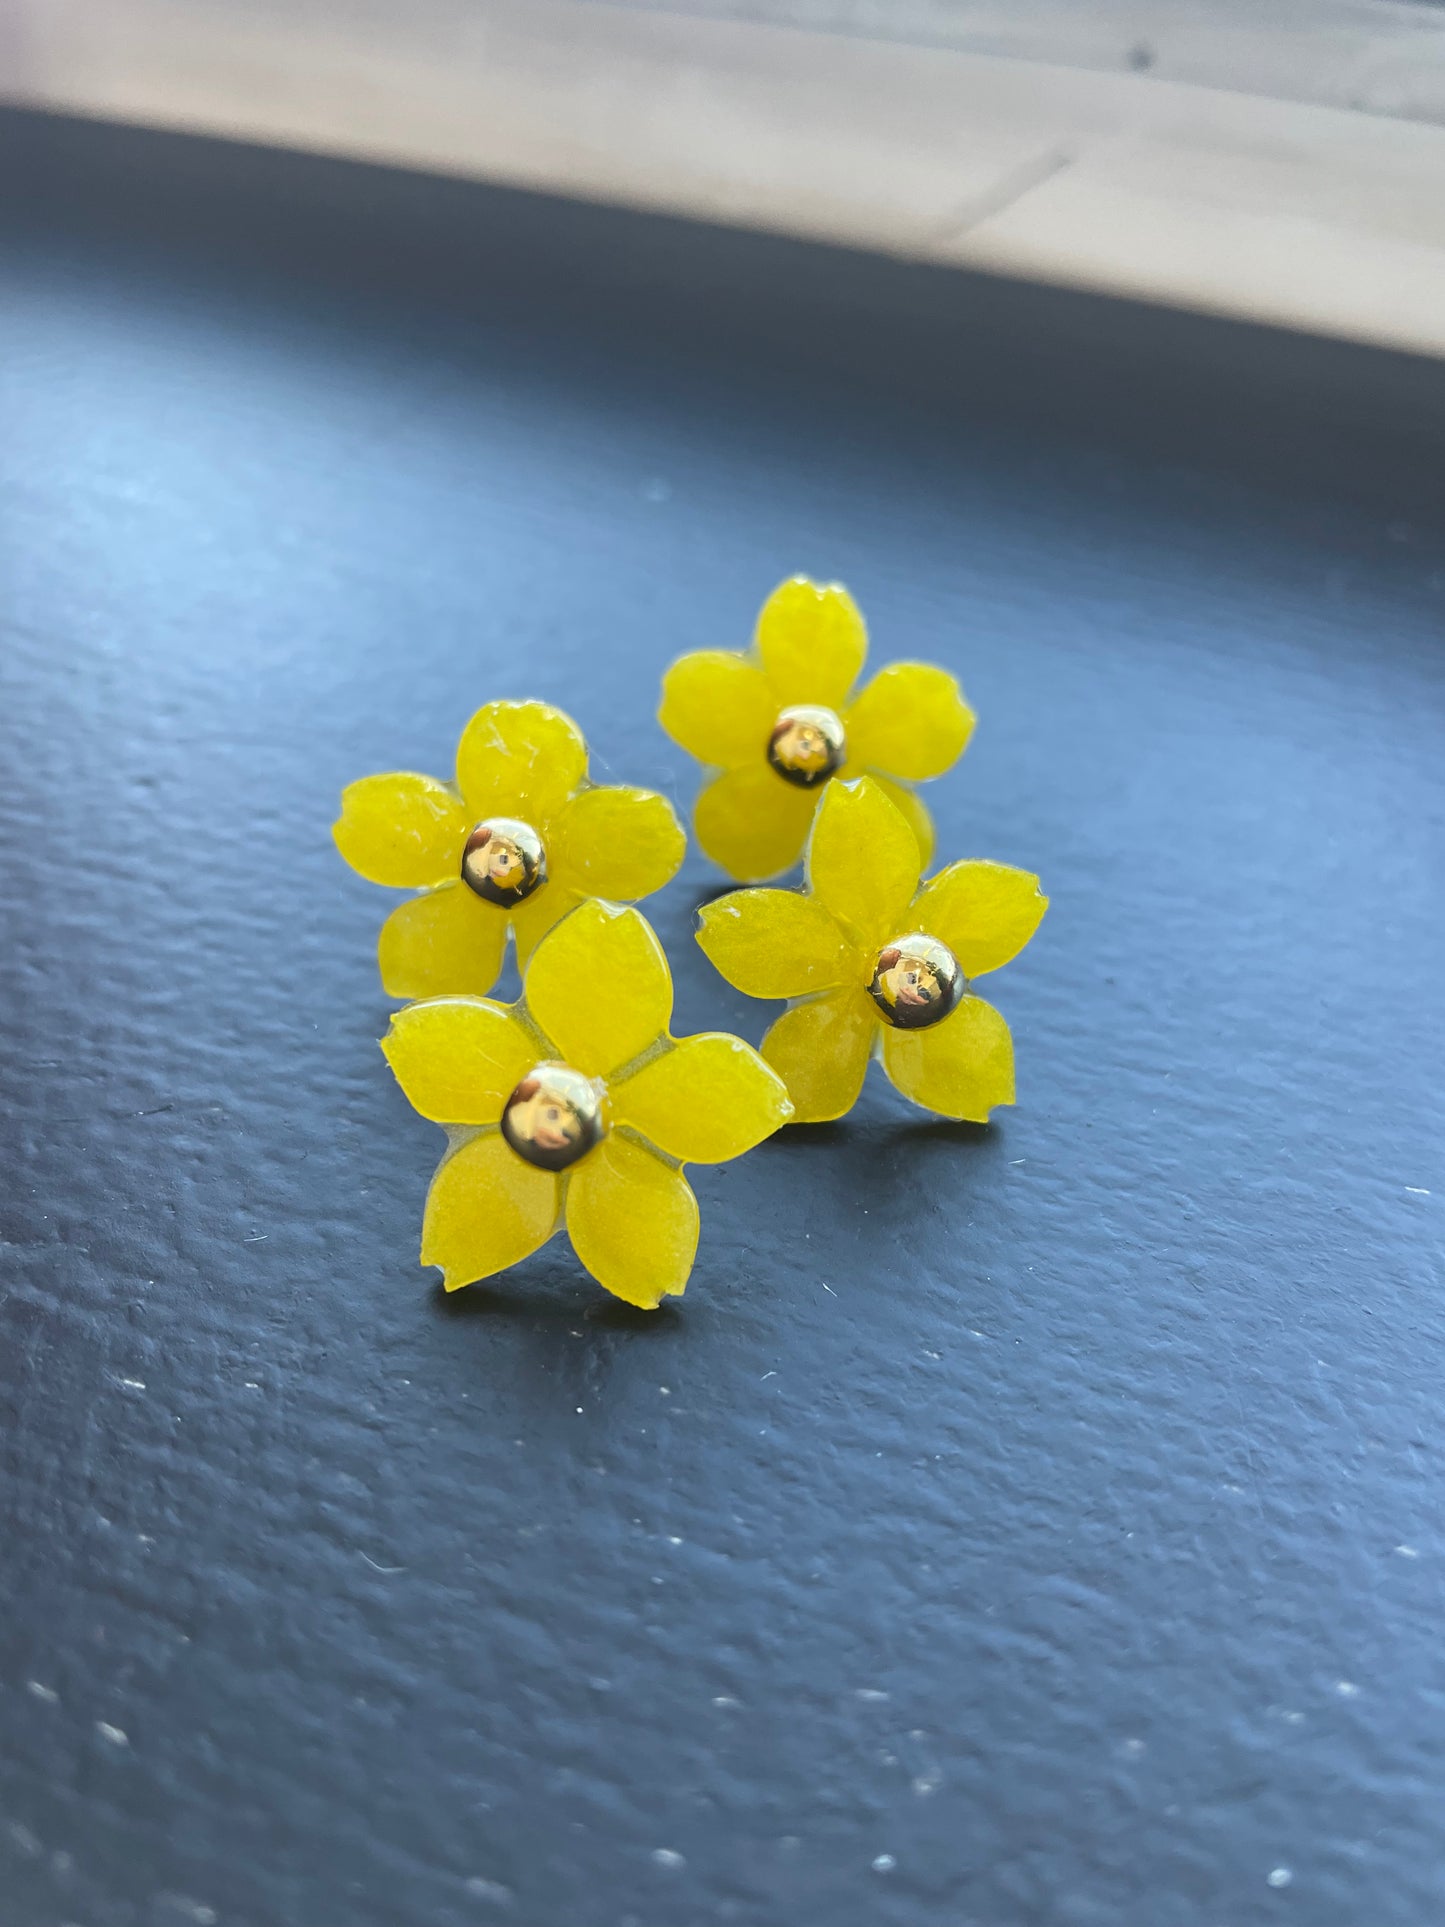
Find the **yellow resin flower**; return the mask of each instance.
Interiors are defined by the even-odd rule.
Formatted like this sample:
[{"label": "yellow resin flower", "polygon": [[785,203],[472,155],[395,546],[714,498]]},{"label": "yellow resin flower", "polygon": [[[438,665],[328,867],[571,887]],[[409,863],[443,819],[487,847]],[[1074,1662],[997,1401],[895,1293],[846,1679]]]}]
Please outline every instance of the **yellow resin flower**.
[{"label": "yellow resin flower", "polygon": [[763,1038],[762,1055],[787,1082],[796,1123],[831,1121],[849,1112],[859,1095],[870,1056],[880,1051],[886,1075],[907,1098],[948,1117],[985,1123],[992,1107],[1015,1101],[1012,1037],[1001,1013],[971,991],[971,980],[1004,965],[1028,944],[1048,906],[1035,875],[984,860],[952,863],[920,887],[921,864],[911,827],[877,784],[864,780],[828,786],[807,848],[807,893],[770,889],[744,890],[718,899],[701,912],[698,942],[721,975],[753,997],[796,999]]},{"label": "yellow resin flower", "polygon": [[675,742],[717,773],[701,789],[695,809],[695,831],[701,848],[736,880],[753,883],[782,875],[801,857],[819,800],[832,779],[872,775],[908,819],[926,865],[934,848],[931,817],[911,785],[940,775],[952,767],[967,745],[976,721],[953,676],[933,665],[905,661],[881,668],[857,694],[852,693],[867,653],[867,626],[847,589],[796,577],[780,585],[763,605],[750,652],[704,651],[679,658],[665,674],[658,721]]},{"label": "yellow resin flower", "polygon": [[569,914],[535,947],[518,1004],[454,996],[416,1003],[397,1013],[382,1048],[409,1101],[423,1116],[449,1127],[453,1143],[433,1178],[426,1206],[420,1262],[441,1267],[447,1291],[503,1271],[541,1246],[564,1222],[582,1265],[612,1294],[647,1310],[685,1289],[699,1237],[698,1207],[681,1168],[685,1162],[722,1162],[752,1149],[789,1118],[792,1107],[782,1080],[748,1044],[721,1033],[671,1038],[672,984],[666,958],[649,924],[638,911],[591,900]]},{"label": "yellow resin flower", "polygon": [[408,771],[368,777],[347,786],[333,836],[348,865],[372,882],[424,892],[397,906],[381,929],[377,956],[386,993],[405,999],[490,992],[501,970],[510,925],[522,962],[565,913],[590,896],[630,902],[648,896],[673,877],[685,851],[685,834],[668,800],[644,789],[596,786],[588,781],[588,746],[573,720],[541,701],[484,704],[469,721],[458,745],[455,785]]}]

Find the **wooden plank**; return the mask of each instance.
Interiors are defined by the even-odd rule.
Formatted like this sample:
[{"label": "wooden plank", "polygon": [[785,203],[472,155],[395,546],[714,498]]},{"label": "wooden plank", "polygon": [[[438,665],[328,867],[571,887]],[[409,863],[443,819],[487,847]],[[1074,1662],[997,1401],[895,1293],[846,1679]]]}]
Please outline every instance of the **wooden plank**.
[{"label": "wooden plank", "polygon": [[3,97],[22,104],[399,163],[1144,298],[1437,354],[1445,352],[1445,126],[1165,79],[1155,72],[1111,71],[585,0],[428,0],[400,14],[377,0],[347,0],[303,19],[271,0],[242,9],[213,0],[11,0],[0,67]]}]

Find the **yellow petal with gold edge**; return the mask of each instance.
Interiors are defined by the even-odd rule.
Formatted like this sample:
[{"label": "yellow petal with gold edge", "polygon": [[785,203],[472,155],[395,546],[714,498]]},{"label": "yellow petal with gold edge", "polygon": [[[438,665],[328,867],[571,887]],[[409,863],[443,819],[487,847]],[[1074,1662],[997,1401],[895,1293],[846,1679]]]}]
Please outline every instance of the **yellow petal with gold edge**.
[{"label": "yellow petal with gold edge", "polygon": [[784,1080],[794,1107],[793,1124],[824,1122],[843,1116],[858,1099],[879,1026],[874,1008],[863,989],[848,988],[826,994],[790,1008],[773,1024],[761,1044],[761,1054]]},{"label": "yellow petal with gold edge", "polygon": [[665,954],[642,913],[591,899],[566,916],[537,946],[526,971],[524,993],[529,1015],[550,1040],[560,1059],[589,1075],[606,1077],[626,1064],[666,1032],[672,1009],[672,985]]},{"label": "yellow petal with gold edge", "polygon": [[911,915],[915,927],[938,938],[952,950],[967,977],[974,978],[1005,965],[1025,947],[1037,929],[1049,904],[1036,875],[1011,866],[983,860],[965,860],[948,866],[925,885],[915,901]]},{"label": "yellow petal with gold edge", "polygon": [[731,651],[703,651],[681,657],[664,674],[658,721],[673,740],[704,764],[728,768],[763,759],[779,706],[762,668],[742,655]]},{"label": "yellow petal with gold edge", "polygon": [[663,1297],[682,1293],[690,1273],[698,1242],[699,1216],[695,1198],[683,1175],[650,1151],[626,1139],[610,1135],[578,1164],[570,1177],[566,1205],[566,1226],[578,1258],[595,1279],[614,1295],[642,1309],[655,1309]]},{"label": "yellow petal with gold edge", "polygon": [[886,1072],[896,1087],[914,1102],[950,1118],[984,1123],[993,1107],[1015,1102],[1013,1044],[1007,1023],[997,1010],[980,998],[966,995],[952,1014],[934,1027],[913,1031],[889,1028],[884,1030],[883,1059]]},{"label": "yellow petal with gold edge", "polygon": [[866,950],[901,932],[901,920],[916,890],[921,863],[916,835],[907,820],[879,786],[867,777],[849,783],[835,782],[828,785],[809,840],[807,867],[809,889]]},{"label": "yellow petal with gold edge", "polygon": [[556,875],[579,894],[629,902],[648,896],[665,885],[677,871],[686,849],[686,835],[670,803],[661,795],[642,789],[600,786],[584,789],[569,800],[552,822],[550,832]]},{"label": "yellow petal with gold edge", "polygon": [[496,984],[506,947],[507,912],[484,901],[459,880],[399,905],[384,922],[378,942],[378,960],[386,994],[409,999],[461,994],[485,996]]},{"label": "yellow petal with gold edge", "polygon": [[841,711],[867,656],[867,630],[861,614],[846,588],[838,584],[818,584],[800,575],[781,584],[766,601],[757,620],[755,641],[778,707],[799,703],[822,705]]},{"label": "yellow petal with gold edge", "polygon": [[836,987],[858,975],[853,953],[831,913],[815,899],[796,891],[757,889],[734,892],[701,908],[696,941],[725,980],[750,996],[762,998],[795,998]]},{"label": "yellow petal with gold edge", "polygon": [[889,665],[878,672],[858,695],[844,719],[850,760],[908,781],[929,780],[945,773],[960,758],[973,732],[975,718],[953,676],[935,665],[906,662]]},{"label": "yellow petal with gold edge", "polygon": [[537,1041],[506,1006],[484,1000],[456,997],[414,1003],[392,1016],[390,1032],[380,1045],[410,1104],[424,1117],[442,1124],[477,1125],[498,1123],[506,1098],[539,1057]]},{"label": "yellow petal with gold edge", "polygon": [[817,802],[817,793],[788,784],[762,759],[727,771],[703,787],[695,805],[694,826],[700,848],[718,865],[739,882],[764,882],[791,869],[802,855]]},{"label": "yellow petal with gold edge", "polygon": [[561,711],[545,703],[497,701],[486,704],[473,715],[462,734],[457,753],[457,783],[473,820],[499,815],[519,817],[540,833],[587,775],[587,748],[579,727]]},{"label": "yellow petal with gold edge", "polygon": [[342,795],[342,814],[333,827],[333,837],[342,856],[355,871],[376,884],[422,889],[459,874],[462,848],[470,822],[460,798],[447,786],[428,776],[403,771],[364,778],[347,786]]},{"label": "yellow petal with gold edge", "polygon": [[503,1271],[543,1245],[557,1227],[560,1205],[560,1184],[557,1176],[528,1164],[513,1151],[498,1131],[486,1131],[459,1146],[439,1166],[427,1195],[420,1263],[442,1267],[445,1289],[451,1291]]},{"label": "yellow petal with gold edge", "polygon": [[684,1161],[719,1162],[738,1157],[771,1135],[793,1112],[784,1082],[751,1047],[733,1035],[712,1033],[684,1038],[625,1081],[610,1087],[614,1119],[633,1127],[670,1156]]}]

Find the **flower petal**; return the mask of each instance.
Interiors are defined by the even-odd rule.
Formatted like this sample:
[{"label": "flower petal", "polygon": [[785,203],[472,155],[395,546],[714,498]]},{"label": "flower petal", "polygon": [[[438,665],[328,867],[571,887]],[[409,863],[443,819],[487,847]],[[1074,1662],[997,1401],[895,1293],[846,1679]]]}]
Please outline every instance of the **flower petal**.
[{"label": "flower petal", "polygon": [[552,824],[549,839],[558,875],[581,895],[597,896],[616,901],[632,901],[649,895],[666,884],[677,871],[686,849],[686,835],[670,803],[663,796],[639,788],[591,787],[572,797]]},{"label": "flower petal", "polygon": [[867,630],[861,614],[846,588],[838,584],[819,585],[800,575],[781,584],[764,604],[756,626],[756,644],[775,697],[775,707],[807,701],[841,710],[867,655]]},{"label": "flower petal", "polygon": [[413,999],[450,995],[486,996],[499,976],[505,949],[507,918],[503,910],[484,901],[458,880],[397,906],[382,926],[377,949],[383,985],[389,996]]},{"label": "flower petal", "polygon": [[742,1155],[773,1133],[792,1113],[785,1085],[752,1048],[733,1035],[714,1033],[684,1038],[622,1083],[611,1087],[615,1120],[632,1126],[670,1156],[684,1161],[719,1162]]},{"label": "flower petal", "polygon": [[874,770],[869,776],[904,815],[914,832],[920,851],[920,870],[925,869],[933,855],[935,840],[932,818],[925,804],[912,788]]},{"label": "flower petal", "polygon": [[871,679],[850,708],[845,721],[850,759],[909,781],[921,781],[940,776],[957,762],[969,740],[976,722],[955,678],[943,669],[929,664],[904,662],[886,666]]},{"label": "flower petal", "polygon": [[848,783],[834,782],[827,785],[808,846],[807,873],[810,890],[867,949],[900,932],[900,922],[917,888],[921,862],[917,839],[905,816],[871,778]]},{"label": "flower petal", "polygon": [[730,984],[755,998],[795,998],[839,986],[858,974],[852,952],[830,912],[818,900],[795,891],[756,889],[733,893],[701,908],[696,940],[714,966]]},{"label": "flower petal", "polygon": [[567,1230],[580,1261],[604,1288],[630,1304],[654,1310],[664,1296],[682,1293],[694,1261],[700,1220],[695,1198],[682,1173],[639,1144],[609,1136],[578,1164],[570,1178],[566,1206]]},{"label": "flower petal", "polygon": [[457,751],[457,785],[465,799],[471,820],[491,815],[515,815],[542,829],[586,778],[587,748],[579,727],[561,711],[543,702],[496,701],[480,707],[465,727]]},{"label": "flower petal", "polygon": [[917,928],[938,938],[953,951],[968,978],[978,977],[1007,963],[1023,949],[1036,931],[1048,905],[1036,875],[1011,866],[980,860],[953,863],[929,881],[917,897],[911,913]]},{"label": "flower petal", "polygon": [[462,848],[470,822],[460,798],[446,785],[430,777],[406,771],[364,778],[349,785],[342,793],[342,814],[333,827],[333,837],[344,860],[369,881],[396,887],[423,888],[459,875]]},{"label": "flower petal", "polygon": [[554,878],[529,898],[511,909],[510,916],[516,946],[518,965],[524,969],[537,945],[550,930],[582,901],[582,894],[568,887],[565,880]]},{"label": "flower petal", "polygon": [[506,1269],[541,1246],[557,1227],[560,1203],[559,1177],[528,1164],[511,1149],[498,1131],[487,1131],[465,1142],[445,1158],[433,1178],[426,1203],[420,1262],[441,1267],[448,1292]]},{"label": "flower petal", "polygon": [[761,1054],[785,1081],[794,1106],[793,1124],[823,1122],[843,1116],[857,1101],[879,1025],[866,991],[850,988],[829,993],[790,1008],[776,1021],[762,1041]]},{"label": "flower petal", "polygon": [[1011,1036],[1003,1015],[979,997],[965,996],[952,1014],[936,1026],[915,1032],[889,1028],[884,1031],[883,1060],[888,1076],[903,1094],[926,1108],[952,1118],[984,1123],[994,1106],[1014,1103],[1014,1056]]},{"label": "flower petal", "polygon": [[460,1125],[497,1124],[507,1097],[539,1057],[537,1042],[510,1008],[493,1002],[456,997],[414,1003],[392,1016],[390,1032],[380,1045],[410,1104],[423,1116],[438,1123]]},{"label": "flower petal", "polygon": [[664,675],[658,721],[673,740],[704,764],[727,768],[762,759],[780,706],[762,669],[739,652],[705,651],[684,656],[673,663]]},{"label": "flower petal", "polygon": [[801,857],[817,802],[816,793],[785,783],[760,756],[756,763],[730,769],[703,787],[695,805],[694,828],[700,848],[739,882],[766,881],[792,868]]},{"label": "flower petal", "polygon": [[529,1014],[566,1062],[589,1075],[605,1077],[627,1063],[666,1032],[672,1009],[672,985],[666,957],[651,927],[640,912],[589,899],[566,917],[539,943],[526,972],[524,992]]}]

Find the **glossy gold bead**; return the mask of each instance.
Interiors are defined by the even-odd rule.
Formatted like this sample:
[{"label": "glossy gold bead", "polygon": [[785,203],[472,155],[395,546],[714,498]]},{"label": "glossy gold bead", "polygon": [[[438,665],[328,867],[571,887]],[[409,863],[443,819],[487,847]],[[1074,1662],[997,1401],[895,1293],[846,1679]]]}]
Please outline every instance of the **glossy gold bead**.
[{"label": "glossy gold bead", "polygon": [[802,704],[783,709],[773,727],[767,744],[767,757],[774,770],[789,783],[804,788],[815,788],[838,771],[846,760],[846,740],[843,725],[836,712],[823,706]]},{"label": "glossy gold bead", "polygon": [[479,821],[465,841],[461,862],[461,877],[483,900],[506,907],[516,905],[531,896],[547,879],[546,853],[540,837],[530,825],[517,819],[498,817]]},{"label": "glossy gold bead", "polygon": [[911,933],[895,939],[878,954],[868,992],[889,1025],[903,1029],[923,1029],[941,1021],[955,1009],[967,984],[956,957],[943,943],[923,933]]},{"label": "glossy gold bead", "polygon": [[502,1114],[501,1129],[508,1144],[524,1160],[544,1170],[560,1172],[578,1161],[600,1141],[607,1129],[603,1087],[574,1068],[555,1062],[544,1062],[535,1066],[511,1093]]}]

